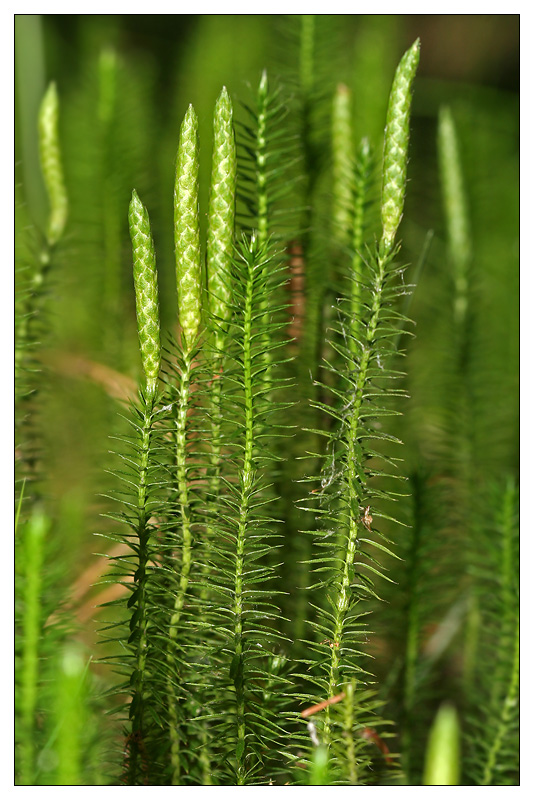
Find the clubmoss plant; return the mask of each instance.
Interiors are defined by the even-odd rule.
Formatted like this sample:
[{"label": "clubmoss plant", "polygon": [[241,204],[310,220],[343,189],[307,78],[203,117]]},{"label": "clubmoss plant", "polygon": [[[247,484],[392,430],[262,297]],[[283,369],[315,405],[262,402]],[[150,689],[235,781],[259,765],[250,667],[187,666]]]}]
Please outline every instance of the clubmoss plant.
[{"label": "clubmoss plant", "polygon": [[502,763],[503,757],[510,759],[513,771],[517,768],[515,762],[515,748],[508,748],[509,742],[509,737],[513,737],[512,742],[517,743],[517,713],[519,686],[519,624],[517,620],[513,649],[513,657],[507,690],[502,702],[496,730],[488,752],[481,783],[481,785],[494,785],[498,762]]},{"label": "clubmoss plant", "polygon": [[[38,721],[44,702],[44,690],[47,660],[58,643],[58,628],[51,623],[45,635],[45,625],[50,612],[48,599],[51,565],[50,534],[53,522],[43,490],[42,455],[42,421],[38,417],[41,410],[38,395],[43,385],[39,345],[45,331],[44,321],[48,288],[47,279],[67,218],[67,198],[63,178],[58,130],[59,101],[55,85],[51,83],[41,103],[38,120],[39,145],[42,171],[49,199],[49,217],[46,235],[38,237],[32,253],[33,259],[26,269],[29,274],[25,281],[24,292],[18,307],[15,344],[15,360],[17,479],[21,488],[18,497],[15,536],[18,569],[16,579],[17,694],[16,723],[17,758],[16,783],[23,785],[34,785],[38,780],[38,762],[43,750],[43,725]],[[59,607],[61,603],[59,590],[56,599]]]},{"label": "clubmoss plant", "polygon": [[[518,558],[517,487],[510,477],[492,496],[488,521],[481,540],[474,587],[480,618],[478,629],[478,651],[474,669],[472,695],[469,701],[469,724],[465,732],[466,767],[465,771],[470,781],[476,785],[505,785],[513,781],[518,769],[518,697],[519,685]],[[491,678],[482,665],[492,654],[494,670]],[[491,530],[498,530],[499,536],[491,535]]]},{"label": "clubmoss plant", "polygon": [[274,692],[267,708],[262,703],[262,687],[266,680],[277,682],[270,672],[267,649],[280,644],[281,638],[275,627],[279,612],[274,600],[279,591],[268,586],[275,576],[272,560],[266,557],[276,549],[275,521],[268,513],[273,502],[265,476],[267,466],[274,458],[264,446],[264,431],[268,423],[271,437],[277,430],[271,416],[280,414],[284,406],[269,399],[268,392],[273,389],[276,361],[271,362],[271,378],[267,388],[265,372],[262,368],[265,325],[270,339],[280,323],[266,318],[263,309],[265,298],[283,278],[281,267],[260,243],[256,235],[243,240],[233,263],[234,303],[237,310],[231,321],[232,341],[229,368],[230,383],[225,386],[225,418],[229,420],[231,408],[233,418],[226,434],[230,455],[217,517],[212,524],[218,543],[212,554],[215,570],[210,580],[215,597],[208,614],[212,629],[220,631],[221,651],[227,666],[222,671],[222,684],[213,704],[217,711],[217,728],[225,743],[222,747],[230,771],[225,769],[226,778],[240,786],[254,780],[260,766],[259,753],[268,741],[274,770],[279,770],[285,735],[277,709],[285,704],[283,698]]},{"label": "clubmoss plant", "polygon": [[[518,782],[518,550],[514,412],[498,413],[513,382],[512,201],[515,127],[509,93],[471,90],[457,103],[456,84],[438,87],[451,109],[437,113],[433,78],[420,87],[412,121],[411,98],[419,56],[419,39],[402,56],[403,17],[306,15],[240,18],[237,26],[206,15],[180,28],[179,58],[160,36],[157,54],[145,52],[156,16],[139,40],[134,19],[88,15],[76,30],[76,63],[61,101],[61,145],[58,134],[59,99],[54,85],[31,111],[36,160],[40,148],[51,217],[39,223],[26,135],[17,154],[30,185],[17,187],[19,243],[25,241],[17,313],[17,447],[24,497],[18,504],[16,595],[16,782],[29,785],[230,786],[335,786],[444,784],[510,785]],[[93,529],[102,510],[109,557],[91,557],[95,545],[80,535]],[[63,85],[63,35],[46,42],[59,87]],[[53,334],[38,352],[49,295],[58,300],[47,322]],[[107,485],[93,488],[86,479],[102,462]],[[438,155],[422,144],[435,121],[438,135]],[[458,711],[439,713],[437,746],[432,722],[445,700]],[[492,181],[484,185],[484,153],[491,153]],[[435,245],[429,250],[422,224],[436,229]],[[42,25],[45,39],[58,25],[53,15]],[[105,454],[112,413],[114,455]],[[95,630],[101,631],[97,666],[92,655]],[[416,187],[405,212],[408,173]],[[239,97],[247,79],[252,87],[248,102]],[[31,89],[18,97],[28,113]],[[444,221],[436,219],[442,186]],[[45,63],[33,86],[45,85]],[[216,62],[224,82],[205,66]],[[175,173],[162,168],[176,156]],[[489,436],[479,419],[493,423]]]},{"label": "clubmoss plant", "polygon": [[129,604],[133,611],[130,621],[130,634],[128,643],[132,651],[133,669],[130,679],[132,695],[129,717],[131,721],[130,743],[127,766],[129,783],[135,783],[141,770],[147,770],[142,758],[146,737],[147,667],[149,612],[147,591],[148,565],[151,555],[151,540],[154,530],[151,520],[154,505],[151,495],[154,489],[154,453],[156,401],[156,392],[161,360],[159,312],[155,251],[147,211],[134,190],[129,209],[129,221],[133,255],[133,270],[136,299],[138,331],[143,370],[146,383],[144,390],[140,394],[140,404],[136,411],[139,422],[134,424],[138,437],[135,448],[137,453],[136,476],[137,496],[133,516],[133,532],[135,537],[129,544],[137,558]]},{"label": "clubmoss plant", "polygon": [[[208,491],[212,517],[216,519],[221,477],[221,454],[223,443],[222,430],[223,418],[221,404],[221,391],[227,353],[228,328],[232,314],[233,296],[232,288],[235,226],[237,163],[232,104],[227,91],[224,86],[215,106],[213,126],[213,148],[207,248],[207,268],[209,325],[213,332],[212,378],[209,404],[211,416],[210,469],[210,479]],[[206,535],[208,539],[213,535],[212,527],[208,525]]]},{"label": "clubmoss plant", "polygon": [[41,509],[35,508],[22,533],[24,545],[24,565],[23,616],[21,630],[23,649],[21,661],[20,700],[20,729],[18,733],[20,744],[20,757],[18,782],[22,785],[33,785],[36,766],[36,746],[35,742],[36,724],[36,716],[38,708],[41,640],[44,622],[41,597],[43,580],[42,572],[45,554],[45,540],[50,530],[50,520]]},{"label": "clubmoss plant", "polygon": [[180,746],[181,735],[174,681],[176,677],[176,648],[192,564],[192,518],[188,442],[190,400],[195,350],[202,322],[202,274],[200,238],[198,188],[199,158],[198,121],[194,108],[190,104],[181,126],[176,167],[174,198],[174,220],[176,281],[178,300],[178,314],[181,330],[180,366],[178,384],[175,395],[176,497],[178,515],[177,519],[181,552],[169,623],[167,657],[169,675],[167,687],[169,695],[169,736],[171,744],[172,783],[179,783],[182,769]]},{"label": "clubmoss plant", "polygon": [[[394,265],[394,238],[402,213],[405,186],[410,105],[410,91],[420,48],[417,41],[401,61],[391,91],[384,156],[382,213],[383,227],[378,253],[368,252],[365,306],[368,317],[354,317],[340,306],[339,342],[332,343],[343,365],[337,370],[338,386],[334,393],[337,405],[316,404],[317,408],[333,418],[334,428],[328,435],[324,469],[314,492],[319,493],[317,513],[324,521],[324,528],[317,539],[318,553],[312,562],[316,570],[324,571],[326,563],[331,565],[326,578],[319,582],[327,602],[313,626],[322,642],[315,645],[320,671],[315,681],[327,698],[337,695],[345,682],[353,677],[364,682],[366,671],[360,662],[362,619],[366,598],[374,594],[372,575],[382,575],[379,563],[368,550],[374,548],[392,554],[388,547],[367,533],[374,534],[373,519],[389,516],[374,508],[374,498],[388,497],[384,492],[375,490],[370,480],[382,474],[380,469],[365,465],[369,457],[380,458],[380,453],[370,446],[370,441],[388,438],[384,432],[372,427],[371,420],[397,413],[388,407],[388,400],[398,396],[398,390],[387,386],[386,380],[395,377],[386,367],[390,352],[388,340],[396,335],[400,316],[387,308],[401,289],[395,282],[402,270]],[[333,737],[329,706],[325,710],[323,735],[327,744]],[[343,538],[339,552],[339,533]]]},{"label": "clubmoss plant", "polygon": [[510,741],[508,737],[512,736],[515,744],[517,740],[517,714],[519,683],[519,624],[517,620],[516,625],[515,638],[513,644],[513,657],[507,690],[503,699],[493,740],[487,754],[481,785],[494,785],[498,763],[502,761],[503,757],[510,759],[513,771],[517,768],[515,763],[515,748],[509,748]]},{"label": "clubmoss plant", "polygon": [[[211,431],[209,446],[209,457],[206,519],[207,523],[203,537],[206,553],[215,534],[211,520],[217,520],[221,487],[221,478],[223,439],[223,411],[221,405],[222,384],[227,359],[228,329],[232,313],[232,262],[234,255],[237,165],[232,102],[224,86],[214,108],[212,166],[209,205],[207,244],[207,268],[208,310],[207,327],[211,334],[210,346],[213,352],[207,358],[210,363],[208,369],[211,376],[209,396],[207,402]],[[207,721],[202,721],[201,745],[202,785],[211,785],[213,781],[210,752],[211,746]],[[205,560],[202,565],[201,596],[203,604],[199,613],[206,625],[206,605],[210,597],[209,584],[210,568]]]}]

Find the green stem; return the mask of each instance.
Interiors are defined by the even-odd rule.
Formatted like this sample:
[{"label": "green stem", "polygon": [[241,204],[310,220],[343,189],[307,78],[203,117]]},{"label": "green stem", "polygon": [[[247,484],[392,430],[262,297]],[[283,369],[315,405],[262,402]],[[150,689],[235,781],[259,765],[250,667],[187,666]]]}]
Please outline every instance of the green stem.
[{"label": "green stem", "polygon": [[488,757],[485,766],[481,785],[491,785],[496,767],[499,754],[509,730],[512,716],[516,710],[518,699],[519,669],[519,619],[517,619],[515,632],[514,657],[508,690],[502,705],[500,718],[496,733],[492,744],[489,750]]},{"label": "green stem", "polygon": [[[340,684],[340,661],[343,648],[343,632],[346,616],[350,606],[352,577],[354,561],[358,548],[358,532],[361,521],[359,512],[366,480],[362,467],[362,457],[361,446],[358,442],[358,433],[363,395],[367,380],[367,374],[380,314],[387,259],[379,257],[377,262],[378,270],[376,279],[371,318],[367,330],[366,343],[363,350],[357,379],[354,404],[348,432],[346,436],[349,520],[347,538],[343,562],[342,575],[334,615],[335,620],[329,674],[328,697],[335,695]],[[325,709],[325,742],[330,740],[330,707]]]},{"label": "green stem", "polygon": [[499,588],[501,612],[500,617],[500,628],[495,649],[497,665],[500,665],[499,672],[494,675],[493,688],[490,705],[493,709],[499,703],[499,687],[505,684],[507,673],[508,655],[511,651],[514,633],[514,627],[518,612],[517,579],[517,569],[514,556],[514,546],[518,533],[515,517],[516,488],[513,479],[508,478],[503,495],[499,523],[499,532],[502,545],[500,564],[500,573]]},{"label": "green stem", "polygon": [[42,631],[42,611],[41,598],[45,540],[50,526],[49,520],[42,511],[35,510],[26,526],[24,542],[25,576],[24,601],[24,613],[22,623],[23,647],[22,657],[20,707],[21,719],[19,785],[34,785],[36,712],[38,689],[39,663],[39,647]]},{"label": "green stem", "polygon": [[240,481],[240,496],[235,568],[234,621],[234,655],[232,671],[234,678],[236,706],[236,737],[237,785],[244,785],[246,774],[245,761],[246,757],[245,724],[245,692],[243,662],[243,579],[246,535],[249,519],[249,505],[254,479],[252,455],[254,443],[254,423],[252,357],[252,330],[254,274],[255,261],[252,257],[248,261],[248,270],[244,314],[243,363],[244,396],[245,410],[245,436],[244,451]]},{"label": "green stem", "polygon": [[[210,424],[211,428],[208,476],[208,511],[204,544],[207,553],[216,535],[214,524],[218,514],[221,483],[222,418],[221,402],[222,398],[222,375],[224,359],[224,353],[218,350],[212,363],[213,369],[213,376],[210,394]],[[201,728],[202,745],[199,756],[202,772],[202,785],[212,785],[212,769],[208,737],[208,722],[204,721]],[[205,559],[202,559],[202,579],[200,592],[201,606],[201,619],[205,623],[205,610],[209,595],[210,571]]]},{"label": "green stem", "polygon": [[46,277],[50,268],[52,249],[45,242],[36,261],[36,268],[30,282],[20,315],[20,322],[16,330],[15,343],[15,387],[17,399],[23,388],[20,383],[21,373],[25,363],[27,350],[34,337],[32,329],[42,312],[42,302],[44,298],[43,290]]},{"label": "green stem", "polygon": [[358,781],[358,768],[355,751],[354,736],[353,730],[354,724],[354,698],[356,687],[356,679],[353,678],[350,683],[346,685],[345,690],[346,696],[344,702],[344,721],[343,725],[346,745],[346,754],[348,769],[348,777],[351,785],[357,785]]},{"label": "green stem", "polygon": [[[213,375],[210,393],[210,423],[211,427],[210,448],[210,460],[208,484],[208,494],[211,512],[209,516],[206,531],[206,538],[209,543],[214,533],[213,525],[211,521],[217,515],[218,500],[220,491],[222,436],[222,378],[224,354],[218,350],[213,361]],[[205,596],[206,587],[204,583],[202,590]]]},{"label": "green stem", "polygon": [[[167,660],[171,675],[176,672],[175,653],[179,627],[189,582],[192,554],[191,515],[187,471],[187,415],[190,397],[192,357],[190,352],[183,352],[183,368],[180,379],[176,425],[176,453],[178,504],[181,529],[182,549],[179,582],[170,623],[169,632],[170,645],[167,652]],[[168,679],[169,718],[170,722],[169,730],[171,743],[171,763],[173,778],[173,785],[179,785],[181,770],[180,745],[180,734],[178,724],[178,707],[172,678]]]},{"label": "green stem", "polygon": [[146,606],[147,565],[149,560],[149,521],[150,515],[147,505],[147,486],[153,424],[153,413],[155,398],[155,387],[148,382],[140,438],[141,442],[137,502],[138,524],[137,530],[138,540],[138,567],[134,576],[136,603],[130,626],[131,632],[136,638],[134,675],[131,710],[132,728],[132,744],[130,749],[128,770],[129,776],[128,785],[136,785],[138,773],[139,751],[138,742],[144,730],[146,665],[148,620]]}]

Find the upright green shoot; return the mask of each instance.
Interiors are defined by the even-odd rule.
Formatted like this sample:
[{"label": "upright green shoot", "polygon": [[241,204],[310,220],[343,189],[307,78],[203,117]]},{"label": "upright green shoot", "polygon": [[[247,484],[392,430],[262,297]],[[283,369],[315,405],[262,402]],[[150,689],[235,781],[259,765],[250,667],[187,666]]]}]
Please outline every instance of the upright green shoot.
[{"label": "upright green shoot", "polygon": [[234,241],[237,165],[232,106],[227,90],[224,86],[215,106],[213,128],[213,149],[207,253],[208,305],[213,351],[212,362],[211,421],[211,454],[209,495],[216,507],[220,481],[221,433],[222,416],[221,407],[221,392],[229,321],[232,313],[232,272],[231,265],[234,253]]},{"label": "upright green shoot", "polygon": [[148,700],[147,677],[148,629],[149,625],[148,602],[148,565],[151,555],[150,541],[154,531],[151,519],[154,509],[153,495],[155,479],[154,448],[157,381],[159,377],[161,358],[159,310],[155,250],[147,211],[134,190],[129,209],[129,223],[133,254],[133,270],[136,299],[138,333],[145,384],[136,413],[138,421],[134,426],[138,437],[137,446],[136,480],[137,494],[133,523],[135,538],[129,543],[138,559],[133,578],[133,587],[129,602],[132,611],[128,644],[132,651],[133,669],[130,680],[132,689],[130,746],[126,765],[130,785],[135,785],[146,769],[142,756],[142,750],[147,732],[146,707]]},{"label": "upright green shoot", "polygon": [[[343,684],[355,676],[365,681],[365,671],[360,663],[362,627],[361,617],[365,614],[363,600],[375,594],[371,578],[375,575],[384,577],[379,564],[365,548],[374,548],[392,555],[389,548],[367,535],[366,531],[374,533],[373,518],[389,516],[373,507],[373,499],[387,497],[386,493],[373,487],[369,480],[384,473],[380,469],[367,467],[368,456],[381,457],[368,443],[373,439],[394,439],[370,427],[370,420],[397,413],[387,406],[387,399],[399,397],[399,390],[387,386],[386,381],[396,376],[386,365],[391,347],[389,339],[395,340],[402,315],[389,308],[400,290],[395,280],[402,271],[392,263],[396,254],[395,237],[402,215],[405,188],[411,90],[419,55],[419,42],[415,42],[400,62],[391,90],[384,155],[382,205],[383,232],[377,254],[368,253],[368,286],[364,302],[368,312],[362,320],[340,306],[339,342],[332,343],[342,360],[342,372],[327,365],[337,376],[336,407],[316,403],[316,407],[333,418],[336,427],[330,435],[325,465],[318,488],[318,512],[328,530],[321,533],[317,544],[328,552],[312,560],[323,571],[326,560],[331,566],[330,576],[319,583],[326,597],[327,608],[322,610],[315,627],[324,642],[315,646],[323,675],[316,680],[327,698],[338,694]],[[324,736],[326,743],[331,743],[333,732],[327,706],[324,721]],[[340,553],[338,549],[340,531],[344,534]]]},{"label": "upright green shoot", "polygon": [[46,538],[50,530],[50,520],[41,508],[35,508],[32,515],[24,526],[22,533],[24,560],[24,585],[22,601],[23,605],[21,626],[22,644],[20,694],[19,706],[20,712],[20,727],[18,732],[19,748],[19,768],[18,781],[19,785],[34,785],[34,778],[36,770],[36,743],[35,743],[37,704],[39,692],[39,664],[41,653],[44,621],[42,607],[43,568],[45,553]]},{"label": "upright green shoot", "polygon": [[180,369],[177,387],[174,391],[176,408],[175,421],[176,498],[178,513],[178,541],[182,549],[169,622],[167,653],[169,706],[169,734],[171,745],[171,768],[173,785],[179,785],[183,766],[180,751],[180,728],[176,692],[177,663],[176,648],[192,564],[192,516],[189,477],[188,436],[188,422],[195,354],[202,321],[202,279],[199,218],[199,148],[197,115],[190,104],[182,123],[177,158],[174,197],[174,225],[176,280],[178,299],[178,314],[181,330]]}]

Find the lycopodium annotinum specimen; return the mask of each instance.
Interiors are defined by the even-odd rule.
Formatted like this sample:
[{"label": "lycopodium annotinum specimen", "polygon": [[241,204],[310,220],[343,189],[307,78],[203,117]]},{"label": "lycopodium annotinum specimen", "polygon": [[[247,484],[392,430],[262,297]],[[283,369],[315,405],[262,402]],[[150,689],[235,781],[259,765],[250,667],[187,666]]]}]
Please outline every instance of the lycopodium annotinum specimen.
[{"label": "lycopodium annotinum specimen", "polygon": [[156,453],[158,444],[155,423],[157,419],[157,385],[161,361],[159,310],[155,252],[147,210],[134,190],[129,209],[129,221],[133,258],[133,269],[139,342],[145,384],[140,391],[138,404],[132,407],[133,457],[129,461],[137,491],[136,503],[126,504],[125,517],[129,522],[132,531],[127,543],[136,556],[136,567],[133,575],[129,605],[133,610],[129,625],[128,648],[131,654],[132,666],[129,682],[132,697],[129,716],[131,723],[124,769],[124,779],[131,785],[148,782],[148,770],[145,754],[150,727],[147,709],[150,705],[149,687],[153,665],[147,658],[148,652],[149,605],[148,588],[148,566],[153,552],[154,522],[152,518],[157,506],[158,473]]},{"label": "lycopodium annotinum specimen", "polygon": [[[326,365],[336,378],[335,405],[317,404],[317,408],[332,417],[333,425],[327,440],[324,467],[312,496],[318,504],[314,511],[323,522],[316,544],[320,549],[312,562],[323,574],[326,563],[331,567],[319,583],[325,603],[315,624],[318,636],[314,649],[318,654],[320,669],[315,680],[322,698],[336,696],[353,676],[363,686],[366,682],[366,671],[361,662],[362,618],[367,597],[374,595],[372,576],[381,574],[380,564],[372,555],[373,548],[391,553],[376,525],[377,519],[389,517],[380,507],[386,493],[375,485],[375,479],[385,472],[376,463],[388,463],[376,448],[381,440],[392,440],[385,431],[388,415],[395,414],[390,401],[400,394],[391,381],[397,376],[391,368],[391,355],[401,316],[392,309],[392,302],[404,289],[398,280],[402,270],[394,263],[399,249],[395,247],[396,234],[402,217],[406,181],[410,110],[412,86],[419,57],[419,40],[403,56],[396,72],[389,100],[382,172],[381,235],[378,245],[364,251],[360,242],[357,261],[361,268],[353,278],[356,288],[339,307],[339,321],[331,344],[339,357],[338,366]],[[326,743],[337,741],[337,733],[332,729],[331,712],[328,706],[325,710],[323,735]],[[360,149],[360,162],[368,157],[368,146]],[[343,761],[347,754],[336,747],[334,755]],[[353,241],[359,242],[360,232],[352,230]],[[367,464],[371,457],[374,463],[372,470]],[[356,225],[361,226],[356,213]]]},{"label": "lycopodium annotinum specimen", "polygon": [[168,685],[169,701],[169,732],[171,744],[171,764],[173,784],[179,783],[182,769],[180,748],[181,734],[176,685],[181,680],[177,664],[176,644],[192,565],[192,522],[188,443],[188,414],[191,398],[191,386],[194,361],[202,319],[202,283],[199,217],[198,186],[199,158],[198,119],[193,107],[189,106],[181,126],[176,167],[176,176],[174,194],[174,232],[178,315],[180,326],[180,341],[177,386],[172,393],[175,398],[175,454],[176,474],[175,479],[178,529],[176,540],[180,547],[179,572],[175,575],[176,585],[169,623],[167,657],[169,673]]},{"label": "lycopodium annotinum specimen", "polygon": [[[445,109],[436,80],[417,90],[418,43],[408,50],[403,15],[201,15],[173,39],[152,26],[133,42],[126,16],[107,20],[85,17],[70,35],[98,46],[76,48],[76,70],[53,16],[17,15],[17,156],[15,197],[16,363],[15,781],[19,785],[293,786],[446,784],[513,785],[518,782],[519,691],[516,358],[517,106],[511,82],[505,92],[449,84]],[[86,623],[100,622],[101,640],[95,650],[83,632]],[[105,539],[110,557],[89,557]],[[103,465],[99,478],[89,466],[95,455]],[[446,717],[439,709],[443,700],[456,706]],[[43,82],[52,69],[58,87]],[[92,530],[108,531],[92,544]]]},{"label": "lycopodium annotinum specimen", "polygon": [[[265,180],[269,145],[261,138],[253,150],[266,158],[251,163],[256,197],[249,207],[260,228],[234,245],[237,161],[231,100],[224,88],[216,102],[206,258],[207,291],[203,297],[198,190],[199,158],[198,120],[190,105],[180,131],[174,200],[174,221],[179,342],[172,346],[167,366],[168,397],[164,410],[170,409],[174,453],[167,466],[169,502],[158,531],[151,530],[146,508],[146,484],[160,355],[154,251],[146,212],[134,193],[130,211],[141,353],[146,380],[145,412],[142,416],[136,553],[139,565],[134,577],[130,644],[134,661],[132,730],[127,762],[130,783],[147,781],[147,747],[157,714],[146,721],[151,695],[167,731],[169,780],[174,785],[188,783],[191,766],[198,765],[204,783],[250,784],[268,757],[273,776],[283,770],[288,679],[283,676],[275,583],[276,526],[269,509],[274,499],[268,477],[276,456],[265,440],[277,436],[277,415],[290,404],[276,401],[281,390],[276,351],[283,343],[276,333],[285,325],[272,298],[285,282],[285,265],[266,239],[271,220]],[[373,480],[385,474],[378,463],[393,463],[374,448],[374,442],[392,439],[377,423],[395,412],[390,403],[401,393],[389,384],[396,374],[390,365],[401,317],[391,306],[401,291],[395,241],[402,215],[405,189],[411,90],[419,53],[417,41],[400,62],[391,91],[382,173],[381,238],[373,247],[366,244],[368,194],[372,160],[368,140],[362,140],[354,158],[338,158],[336,170],[336,228],[347,262],[342,271],[348,279],[346,297],[338,303],[339,320],[330,341],[337,360],[325,367],[333,372],[334,404],[316,403],[317,410],[332,417],[322,472],[312,496],[317,502],[316,514],[324,523],[317,542],[321,551],[311,561],[323,577],[311,590],[322,593],[316,621],[317,641],[309,644],[319,658],[309,660],[307,680],[318,687],[318,699],[344,695],[339,722],[327,703],[319,736],[330,749],[332,775],[340,771],[356,784],[365,765],[355,730],[373,710],[360,657],[362,616],[366,614],[365,599],[374,593],[372,576],[382,574],[372,548],[391,554],[386,538],[375,528],[377,519],[389,517],[380,505],[387,495]],[[346,95],[342,90],[337,100],[336,147],[352,140]],[[164,658],[164,683],[149,685],[145,680],[147,658]],[[256,128],[247,130],[247,142],[262,130],[268,85],[264,74],[260,85]],[[164,597],[168,609],[151,623],[145,587]],[[150,588],[151,562],[160,566],[161,578]],[[152,623],[158,628],[155,650],[147,645]],[[259,755],[269,743],[270,755]]]}]

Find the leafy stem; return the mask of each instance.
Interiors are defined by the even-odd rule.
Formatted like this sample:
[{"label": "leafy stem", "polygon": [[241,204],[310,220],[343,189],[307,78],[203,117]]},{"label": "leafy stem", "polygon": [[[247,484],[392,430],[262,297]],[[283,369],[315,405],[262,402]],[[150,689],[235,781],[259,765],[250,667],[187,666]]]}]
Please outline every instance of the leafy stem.
[{"label": "leafy stem", "polygon": [[142,398],[143,406],[140,410],[142,421],[139,431],[140,449],[138,478],[137,511],[138,519],[136,533],[139,541],[136,545],[138,564],[134,577],[135,588],[129,601],[130,605],[135,605],[135,611],[130,620],[130,642],[135,642],[134,667],[132,678],[132,698],[130,714],[132,722],[132,734],[128,765],[129,785],[135,785],[138,773],[139,751],[139,743],[142,739],[144,728],[146,667],[148,640],[147,591],[147,567],[149,560],[150,520],[149,497],[149,469],[151,465],[151,455],[155,400],[155,390],[150,383],[147,387],[146,396]]},{"label": "leafy stem", "polygon": [[255,260],[253,249],[257,243],[254,235],[251,241],[250,257],[247,261],[247,281],[245,291],[245,301],[243,325],[243,375],[244,397],[244,448],[242,465],[240,473],[240,489],[235,569],[234,616],[234,651],[233,668],[236,702],[237,739],[236,744],[237,778],[238,785],[244,785],[246,773],[245,764],[245,706],[243,660],[243,582],[245,543],[249,518],[249,504],[254,481],[253,461],[254,431],[254,405],[252,362],[252,332]]},{"label": "leafy stem", "polygon": [[[334,623],[328,686],[328,697],[335,695],[340,682],[340,662],[343,649],[343,634],[347,613],[351,605],[353,575],[355,558],[359,550],[358,532],[361,524],[360,507],[362,503],[366,480],[362,467],[362,449],[359,441],[361,417],[361,409],[368,378],[368,371],[381,311],[383,290],[385,282],[386,266],[389,260],[379,256],[377,260],[377,269],[374,281],[374,291],[371,316],[359,365],[355,391],[355,396],[346,438],[347,455],[348,521],[348,531],[342,569],[342,575],[334,609]],[[327,740],[330,735],[330,711],[327,707],[325,717],[325,733]],[[352,318],[352,325],[357,329],[359,321]]]},{"label": "leafy stem", "polygon": [[183,353],[183,362],[178,391],[177,410],[175,422],[176,468],[177,490],[181,537],[181,563],[177,590],[171,615],[169,629],[169,645],[167,651],[167,661],[169,668],[168,688],[169,696],[169,729],[171,744],[171,762],[174,785],[178,785],[181,771],[180,746],[180,735],[178,725],[178,708],[172,676],[175,671],[176,644],[190,575],[192,554],[191,514],[188,481],[187,450],[187,419],[190,396],[192,363],[192,354],[188,351]]},{"label": "leafy stem", "polygon": [[514,642],[514,655],[507,693],[502,704],[499,722],[497,728],[493,741],[489,750],[482,779],[480,785],[490,785],[493,779],[494,773],[497,767],[498,756],[503,746],[503,742],[510,728],[516,710],[518,699],[519,673],[519,619],[517,617]]},{"label": "leafy stem", "polygon": [[31,517],[26,524],[23,535],[25,560],[24,583],[24,606],[22,626],[24,636],[23,647],[20,705],[21,721],[20,773],[19,780],[20,785],[33,785],[35,766],[35,716],[37,708],[40,654],[43,622],[42,615],[42,600],[43,568],[46,540],[50,527],[50,520],[40,508],[35,508]]},{"label": "leafy stem", "polygon": [[[352,226],[352,247],[353,251],[352,262],[352,274],[350,302],[352,319],[356,320],[360,318],[361,312],[361,291],[363,264],[362,252],[364,241],[366,203],[368,199],[369,189],[369,177],[371,169],[372,157],[369,143],[367,139],[363,139],[360,144],[356,160],[354,181],[355,185]],[[351,340],[354,346],[356,340]]]}]

